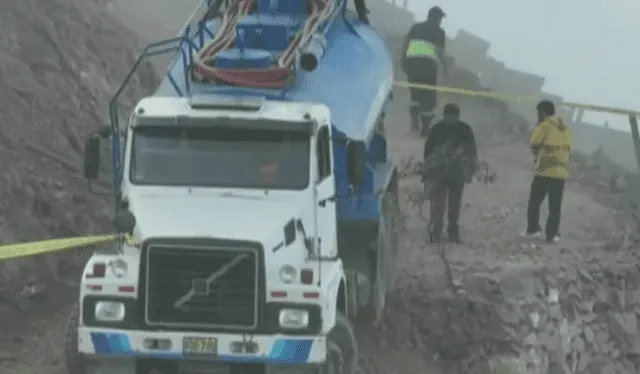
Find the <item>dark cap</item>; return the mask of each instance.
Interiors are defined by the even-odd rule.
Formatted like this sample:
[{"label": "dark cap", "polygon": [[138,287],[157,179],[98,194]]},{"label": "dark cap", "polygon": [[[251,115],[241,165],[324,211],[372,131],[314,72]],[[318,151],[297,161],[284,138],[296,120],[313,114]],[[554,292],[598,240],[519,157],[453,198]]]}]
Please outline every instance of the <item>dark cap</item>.
[{"label": "dark cap", "polygon": [[457,104],[453,103],[447,103],[444,107],[444,114],[447,115],[460,115],[460,108]]},{"label": "dark cap", "polygon": [[555,106],[552,101],[548,100],[542,100],[537,104],[536,109],[538,111],[548,115],[554,115],[555,113]]},{"label": "dark cap", "polygon": [[436,19],[445,17],[446,15],[442,9],[442,8],[438,6],[433,6],[435,7],[430,8],[428,12],[428,19]]}]

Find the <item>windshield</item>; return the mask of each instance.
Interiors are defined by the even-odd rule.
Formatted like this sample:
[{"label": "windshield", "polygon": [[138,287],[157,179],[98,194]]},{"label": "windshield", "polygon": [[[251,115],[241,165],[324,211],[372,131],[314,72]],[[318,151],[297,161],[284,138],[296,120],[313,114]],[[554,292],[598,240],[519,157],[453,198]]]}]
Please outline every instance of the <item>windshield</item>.
[{"label": "windshield", "polygon": [[131,156],[130,179],[133,184],[178,186],[244,188],[291,189],[304,189],[308,185],[309,177],[310,137],[307,133],[285,131],[218,128],[188,128],[148,127],[134,128]]}]

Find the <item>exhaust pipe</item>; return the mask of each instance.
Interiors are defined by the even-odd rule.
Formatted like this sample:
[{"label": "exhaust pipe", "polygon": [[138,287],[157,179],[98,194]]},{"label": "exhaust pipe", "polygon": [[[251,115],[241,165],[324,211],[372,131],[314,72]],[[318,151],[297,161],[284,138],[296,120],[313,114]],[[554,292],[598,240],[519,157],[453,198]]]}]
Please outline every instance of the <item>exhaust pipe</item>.
[{"label": "exhaust pipe", "polygon": [[319,34],[314,34],[310,39],[302,54],[300,58],[300,67],[304,70],[309,72],[314,71],[317,67],[321,58],[322,58],[326,49],[327,43],[326,38]]}]

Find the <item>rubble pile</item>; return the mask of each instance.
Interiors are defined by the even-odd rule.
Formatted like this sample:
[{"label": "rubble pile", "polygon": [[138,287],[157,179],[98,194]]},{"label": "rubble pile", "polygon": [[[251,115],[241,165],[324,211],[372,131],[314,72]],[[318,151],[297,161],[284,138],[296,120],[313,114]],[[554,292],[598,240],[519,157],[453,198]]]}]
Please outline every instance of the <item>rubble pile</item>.
[{"label": "rubble pile", "polygon": [[418,281],[390,296],[388,316],[380,330],[389,346],[411,351],[443,362],[450,373],[493,374],[567,374],[572,373],[615,374],[631,373],[640,371],[640,335],[637,322],[640,311],[640,270],[637,266],[629,267],[620,266],[614,270],[610,267],[598,270],[568,269],[553,271],[547,269],[519,270],[511,274],[503,274],[498,280],[495,275],[470,274],[456,293],[446,292],[434,293],[424,281]]}]

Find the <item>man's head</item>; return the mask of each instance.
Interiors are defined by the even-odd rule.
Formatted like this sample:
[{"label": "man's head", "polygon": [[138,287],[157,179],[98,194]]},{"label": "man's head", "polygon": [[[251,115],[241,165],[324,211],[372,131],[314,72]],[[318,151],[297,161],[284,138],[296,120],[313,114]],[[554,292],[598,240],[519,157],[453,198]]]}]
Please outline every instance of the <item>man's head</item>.
[{"label": "man's head", "polygon": [[428,12],[428,14],[427,21],[431,23],[435,24],[439,26],[441,24],[442,20],[446,15],[442,9],[438,6],[433,6],[435,7],[430,8]]},{"label": "man's head", "polygon": [[556,112],[555,111],[555,106],[552,101],[546,100],[542,100],[537,104],[536,108],[538,116],[539,121],[542,121],[551,116],[554,116]]},{"label": "man's head", "polygon": [[458,105],[453,103],[449,103],[445,105],[444,110],[443,116],[445,123],[449,124],[453,124],[459,121],[460,113],[460,109]]}]

